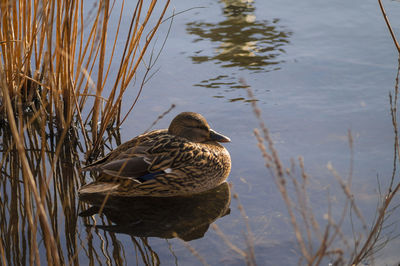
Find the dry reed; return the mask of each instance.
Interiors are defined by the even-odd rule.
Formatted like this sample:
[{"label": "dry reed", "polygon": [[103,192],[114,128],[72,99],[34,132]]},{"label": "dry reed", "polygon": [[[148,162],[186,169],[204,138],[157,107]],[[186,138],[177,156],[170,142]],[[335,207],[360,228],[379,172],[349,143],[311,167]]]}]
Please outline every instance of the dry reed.
[{"label": "dry reed", "polygon": [[[353,140],[350,130],[348,134],[348,140],[351,157],[349,174],[346,182],[330,164],[326,165],[339,184],[345,197],[345,203],[337,222],[332,215],[330,202],[328,211],[325,216],[326,224],[321,226],[314,214],[308,198],[307,181],[310,177],[305,172],[303,159],[300,157],[298,161],[301,172],[300,182],[293,174],[294,166],[285,169],[274,146],[267,127],[262,119],[261,113],[250,87],[242,80],[242,85],[248,88],[248,93],[253,110],[261,130],[255,129],[254,133],[266,166],[274,180],[286,206],[298,245],[302,255],[299,262],[308,265],[320,265],[326,259],[333,265],[357,265],[364,262],[373,262],[375,254],[385,246],[392,237],[388,236],[382,237],[383,227],[394,226],[386,223],[391,214],[396,210],[398,206],[393,206],[392,202],[400,188],[400,182],[395,179],[399,154],[399,144],[397,126],[397,104],[400,69],[400,56],[395,85],[394,98],[390,93],[390,107],[395,138],[394,143],[394,161],[393,172],[387,192],[381,195],[382,200],[377,208],[377,215],[373,222],[368,223],[357,205],[351,190],[351,184],[353,169]],[[362,233],[358,232],[352,217],[350,217],[353,230],[353,241],[349,240],[342,230],[344,220],[349,218],[349,211],[354,214],[361,226]],[[289,182],[293,185],[295,193],[292,200],[293,195],[289,195]],[[319,244],[314,246],[316,240]]]},{"label": "dry reed", "polygon": [[[79,253],[87,244],[79,244],[77,237],[77,189],[84,181],[78,170],[80,166],[80,153],[87,151],[87,158],[94,158],[100,154],[105,140],[103,136],[109,128],[121,126],[121,106],[124,93],[129,89],[150,44],[163,20],[169,1],[165,1],[154,16],[155,10],[159,5],[156,0],[149,1],[137,0],[134,10],[130,14],[130,25],[127,32],[122,33],[121,24],[126,13],[125,3],[106,0],[96,2],[90,6],[82,1],[19,1],[1,0],[0,5],[0,132],[2,136],[0,164],[1,173],[0,186],[1,195],[0,214],[0,254],[2,262],[13,265],[46,263],[50,265],[79,264]],[[117,16],[118,24],[115,30],[110,30],[109,22],[117,4],[121,4]],[[114,60],[119,63],[117,74],[111,76]],[[124,45],[121,54],[118,41],[124,40]],[[62,243],[61,234],[65,234],[66,243]],[[38,244],[37,240],[42,240],[44,244]],[[59,225],[63,223],[64,233]],[[93,255],[91,262],[99,255]],[[61,247],[66,244],[67,250]],[[41,256],[45,255],[44,262]]]},{"label": "dry reed", "polygon": [[[348,134],[348,140],[351,157],[349,174],[346,182],[329,163],[327,167],[342,189],[345,199],[345,203],[337,223],[332,216],[331,203],[325,216],[327,222],[323,227],[317,220],[310,205],[306,185],[309,178],[305,171],[303,159],[300,157],[298,161],[301,172],[301,178],[299,182],[293,174],[294,164],[292,160],[292,167],[285,170],[272,141],[268,129],[263,120],[252,91],[245,81],[241,80],[242,86],[248,88],[248,93],[254,113],[259,123],[260,130],[255,129],[254,133],[266,166],[274,180],[286,206],[298,245],[302,255],[299,261],[300,264],[315,265],[320,265],[323,261],[328,259],[331,265],[358,265],[364,262],[374,262],[374,255],[386,245],[394,237],[388,236],[382,237],[383,228],[393,226],[393,224],[386,224],[391,214],[396,210],[398,206],[393,206],[393,200],[396,196],[400,188],[400,181],[396,180],[397,164],[400,159],[400,153],[397,118],[397,105],[400,69],[400,47],[391,26],[381,1],[378,1],[384,18],[395,45],[399,53],[398,67],[394,89],[394,97],[389,93],[392,122],[394,133],[394,153],[393,170],[389,186],[379,202],[375,219],[371,223],[367,223],[356,203],[351,190],[354,154],[353,149],[353,140],[350,130]],[[353,230],[353,241],[349,241],[342,228],[344,221],[348,216],[349,211],[356,214],[357,220],[361,223],[362,233],[357,233],[353,219],[350,214],[351,223]],[[294,201],[289,194],[289,180],[293,186],[295,192]],[[314,247],[315,240],[319,242],[318,246]]]}]

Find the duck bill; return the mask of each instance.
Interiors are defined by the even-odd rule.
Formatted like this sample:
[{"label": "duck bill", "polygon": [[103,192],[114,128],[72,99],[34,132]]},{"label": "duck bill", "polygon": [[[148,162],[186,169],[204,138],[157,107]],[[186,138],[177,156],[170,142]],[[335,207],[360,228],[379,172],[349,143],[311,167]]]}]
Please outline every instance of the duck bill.
[{"label": "duck bill", "polygon": [[210,139],[218,142],[229,142],[231,141],[230,138],[227,137],[211,129],[210,130]]}]

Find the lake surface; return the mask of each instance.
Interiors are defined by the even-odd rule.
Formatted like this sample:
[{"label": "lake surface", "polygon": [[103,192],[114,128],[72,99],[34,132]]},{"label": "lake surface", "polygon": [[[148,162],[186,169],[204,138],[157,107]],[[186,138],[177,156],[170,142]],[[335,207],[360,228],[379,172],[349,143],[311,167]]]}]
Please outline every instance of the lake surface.
[{"label": "lake surface", "polygon": [[[251,87],[280,157],[286,167],[290,167],[290,158],[304,157],[306,172],[310,175],[309,195],[316,218],[322,222],[328,206],[328,190],[334,216],[340,214],[344,196],[335,179],[326,167],[329,161],[344,178],[349,174],[350,152],[347,135],[349,129],[354,139],[354,167],[352,188],[354,196],[368,223],[372,222],[378,200],[378,176],[382,188],[386,188],[392,174],[394,137],[390,113],[389,92],[394,90],[398,56],[376,0],[297,1],[289,0],[249,1],[194,1],[174,0],[168,11],[178,13],[174,18],[166,43],[154,68],[155,74],[147,83],[137,105],[121,129],[123,142],[145,131],[158,116],[175,103],[175,108],[154,127],[165,128],[176,114],[182,111],[191,111],[203,114],[214,129],[230,137],[233,141],[225,145],[232,156],[232,170],[228,181],[232,184],[231,193],[236,193],[247,215],[254,240],[256,262],[260,265],[296,265],[300,255],[284,203],[270,173],[266,168],[253,133],[258,124],[252,110],[247,91],[241,83],[242,78]],[[244,265],[244,259],[230,248],[216,231],[211,228],[202,237],[185,243],[181,240],[150,237],[146,244],[159,259],[162,265],[202,265],[202,258],[209,264]],[[230,213],[214,222],[230,241],[245,251],[247,231],[244,218],[238,209],[238,200],[231,198]],[[117,233],[116,237],[125,257],[126,265],[144,265],[130,235]],[[374,258],[377,265],[398,263],[399,239],[394,239]],[[400,35],[400,1],[384,1],[393,29]],[[156,47],[160,47],[169,27],[169,20],[160,28]],[[132,92],[127,92],[125,99],[127,107],[137,94],[137,86],[132,86]],[[103,230],[97,229],[93,242],[101,250]],[[100,262],[105,258],[115,264],[111,253],[98,252]],[[78,225],[82,234],[87,230],[80,219]],[[351,240],[351,227],[343,228]],[[399,212],[393,214],[393,220],[399,222]],[[85,253],[80,253],[80,261],[85,262]],[[108,242],[105,249],[114,250]],[[199,260],[191,249],[197,252]]]}]

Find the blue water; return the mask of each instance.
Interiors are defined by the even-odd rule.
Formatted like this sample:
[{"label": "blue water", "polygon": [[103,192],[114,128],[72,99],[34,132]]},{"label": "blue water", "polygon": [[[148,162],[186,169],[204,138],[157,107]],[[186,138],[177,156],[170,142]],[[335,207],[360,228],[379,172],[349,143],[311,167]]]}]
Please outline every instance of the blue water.
[{"label": "blue water", "polygon": [[[154,127],[165,128],[176,114],[182,111],[193,111],[203,114],[214,129],[230,137],[232,142],[225,145],[232,155],[232,171],[229,179],[248,216],[255,239],[255,254],[258,265],[295,265],[300,257],[284,203],[270,174],[266,169],[253,132],[258,125],[252,110],[246,90],[240,82],[241,77],[251,87],[280,157],[286,167],[290,167],[290,159],[302,156],[305,162],[305,168],[310,177],[310,197],[317,219],[321,221],[327,209],[328,189],[334,209],[333,214],[340,214],[344,195],[326,166],[329,161],[344,178],[349,174],[350,152],[347,135],[349,129],[354,139],[354,156],[353,193],[367,220],[371,223],[377,201],[377,175],[383,189],[388,183],[392,172],[394,139],[389,106],[389,92],[394,89],[398,55],[385,24],[377,2],[372,0],[297,1],[289,0],[249,1],[192,1],[176,0],[171,3],[169,14],[186,11],[175,16],[165,45],[153,70],[155,74],[146,84],[138,103],[120,131],[125,141],[147,129],[156,118],[173,104],[177,107]],[[244,265],[244,260],[227,246],[222,239],[212,228],[203,237],[188,243],[210,264]],[[196,265],[201,263],[181,241],[150,238],[149,243],[160,259],[162,265]],[[216,223],[232,242],[242,249],[246,248],[244,219],[237,208],[238,202],[232,199],[231,214],[219,219]],[[396,251],[400,246],[399,240],[394,240],[375,258],[379,265],[399,263]],[[383,1],[395,31],[400,35],[400,1]],[[125,247],[126,261],[136,261],[129,236],[118,233],[118,238]],[[156,50],[160,48],[169,26],[167,20],[157,34]],[[125,96],[126,110],[136,95],[140,81]],[[400,218],[398,211],[394,220]]]}]

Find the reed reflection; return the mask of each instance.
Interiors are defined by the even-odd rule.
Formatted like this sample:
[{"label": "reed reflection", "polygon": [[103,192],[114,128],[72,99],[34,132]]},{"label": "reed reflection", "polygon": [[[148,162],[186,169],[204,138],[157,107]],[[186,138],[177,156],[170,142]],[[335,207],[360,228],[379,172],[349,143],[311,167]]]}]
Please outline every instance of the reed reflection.
[{"label": "reed reflection", "polygon": [[[137,237],[150,237],[169,238],[178,237],[186,241],[202,238],[208,229],[210,224],[219,218],[229,214],[230,196],[230,186],[225,182],[215,188],[202,193],[186,196],[164,197],[109,197],[107,200],[104,195],[85,195],[79,199],[89,203],[93,206],[79,214],[85,217],[101,212],[115,224],[111,225],[97,225],[94,227],[112,232],[128,234]],[[106,199],[106,203],[101,211],[102,205]]]},{"label": "reed reflection", "polygon": [[[212,61],[224,68],[230,68],[235,67],[241,70],[249,70],[253,72],[261,72],[279,69],[279,64],[284,61],[278,57],[285,52],[284,47],[289,41],[291,32],[282,26],[279,19],[267,20],[258,20],[255,14],[255,9],[253,1],[237,0],[222,0],[223,19],[217,23],[212,23],[205,21],[195,21],[187,24],[187,32],[198,37],[193,42],[212,41],[214,49],[206,49],[199,51],[191,57],[194,63],[200,63]],[[201,81],[197,86],[216,88],[223,86],[233,88],[242,88],[233,75],[218,75],[209,79]]]},{"label": "reed reflection", "polygon": [[[2,139],[0,147],[0,231],[1,239],[0,248],[3,260],[8,265],[40,264],[39,261],[50,261],[55,264],[60,261],[64,263],[68,261],[72,264],[78,264],[77,254],[80,249],[77,238],[77,189],[81,181],[76,169],[80,168],[80,163],[78,154],[79,148],[77,133],[73,127],[63,133],[49,126],[45,132],[46,125],[50,125],[49,121],[36,119],[32,112],[26,109],[23,115],[23,121],[27,126],[24,136],[26,143],[25,156],[37,189],[41,193],[42,205],[49,218],[49,224],[51,228],[46,235],[45,223],[37,218],[38,203],[34,199],[34,189],[29,186],[26,174],[21,167],[21,155],[17,150],[11,133],[10,126],[6,117],[0,115],[0,135]],[[57,151],[56,148],[58,143],[63,143]],[[55,243],[49,242],[52,237]],[[59,247],[66,246],[65,250]],[[17,121],[22,117],[16,117]],[[59,237],[64,235],[64,239]],[[53,165],[49,166],[50,161]]]}]

